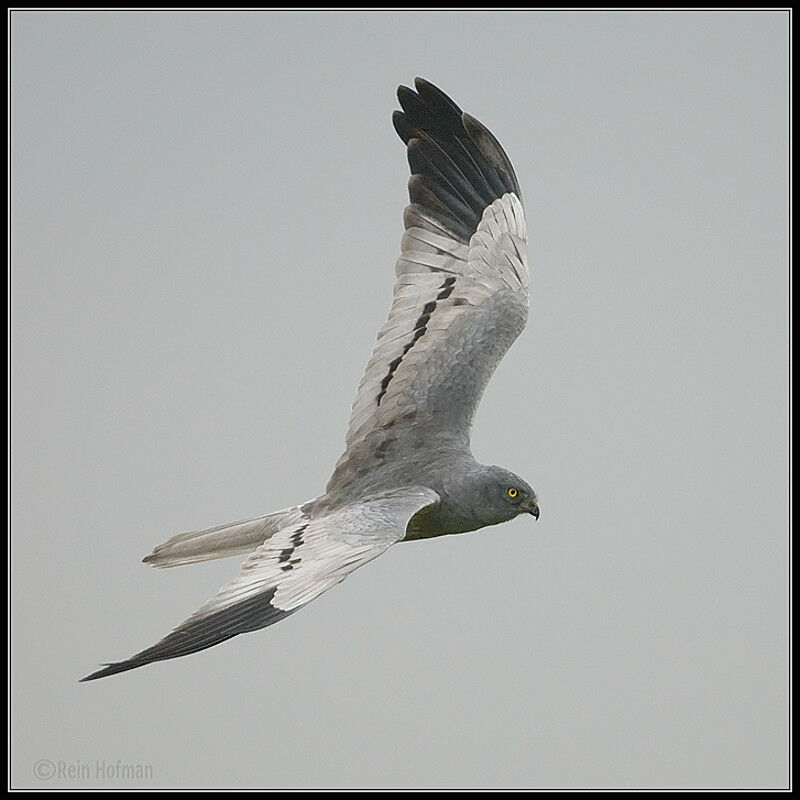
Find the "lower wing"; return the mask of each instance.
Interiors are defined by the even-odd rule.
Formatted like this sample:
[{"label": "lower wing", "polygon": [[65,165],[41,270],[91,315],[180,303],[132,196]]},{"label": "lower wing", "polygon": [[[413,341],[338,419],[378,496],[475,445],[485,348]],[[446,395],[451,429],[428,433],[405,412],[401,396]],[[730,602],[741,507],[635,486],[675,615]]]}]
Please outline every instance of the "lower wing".
[{"label": "lower wing", "polygon": [[359,502],[338,508],[321,517],[293,523],[279,530],[253,552],[243,564],[239,575],[164,639],[124,661],[109,664],[82,679],[88,681],[140,667],[153,662],[187,655],[218,644],[239,634],[259,629],[281,620],[344,579],[349,573],[380,555],[392,544],[405,536],[406,527],[412,516],[424,507],[439,502],[438,493],[423,487],[407,487],[374,495]]}]

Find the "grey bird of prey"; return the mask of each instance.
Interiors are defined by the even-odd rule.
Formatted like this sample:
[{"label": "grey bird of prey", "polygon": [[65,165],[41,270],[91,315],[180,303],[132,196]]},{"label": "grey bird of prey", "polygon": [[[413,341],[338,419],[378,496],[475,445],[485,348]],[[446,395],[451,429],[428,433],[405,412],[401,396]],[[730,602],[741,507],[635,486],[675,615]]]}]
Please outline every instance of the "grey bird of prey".
[{"label": "grey bird of prey", "polygon": [[522,478],[505,469],[479,464],[470,451],[470,428],[478,403],[495,368],[526,324],[529,302],[529,276],[526,256],[527,234],[520,190],[512,165],[494,135],[431,83],[417,78],[414,90],[401,86],[397,93],[402,110],[393,114],[394,127],[407,148],[411,176],[393,298],[388,318],[380,331],[353,404],[344,450],[322,495],[310,501],[261,517],[176,536],[159,546],[143,561],[161,569],[249,552],[237,576],[164,639],[124,661],[109,664],[82,679],[92,680],[198,651],[282,620],[400,541],[467,532],[507,521],[524,512],[539,517],[536,493]]}]

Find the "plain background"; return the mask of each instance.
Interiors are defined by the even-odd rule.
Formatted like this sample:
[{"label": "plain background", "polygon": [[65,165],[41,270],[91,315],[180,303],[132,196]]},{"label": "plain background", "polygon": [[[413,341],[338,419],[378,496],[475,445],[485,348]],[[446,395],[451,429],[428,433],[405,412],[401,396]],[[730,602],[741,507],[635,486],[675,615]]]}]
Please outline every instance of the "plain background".
[{"label": "plain background", "polygon": [[[787,14],[774,13],[14,13],[12,22],[13,603],[12,784],[16,786],[532,786],[786,786],[787,779]],[[319,494],[341,449],[353,393],[389,303],[409,170],[390,121],[395,88],[419,75],[434,81],[495,132],[516,165],[529,219],[533,301],[529,326],[500,366],[484,397],[472,437],[476,457],[522,473],[540,495],[542,515],[464,536],[397,546],[290,620],[198,654],[89,684],[77,682],[100,662],[121,659],[159,639],[237,572],[240,558],[158,572],[139,563],[155,544],[180,531],[265,513]],[[151,781],[103,780],[96,762],[151,766]],[[90,779],[36,779],[39,760],[91,767]]]}]

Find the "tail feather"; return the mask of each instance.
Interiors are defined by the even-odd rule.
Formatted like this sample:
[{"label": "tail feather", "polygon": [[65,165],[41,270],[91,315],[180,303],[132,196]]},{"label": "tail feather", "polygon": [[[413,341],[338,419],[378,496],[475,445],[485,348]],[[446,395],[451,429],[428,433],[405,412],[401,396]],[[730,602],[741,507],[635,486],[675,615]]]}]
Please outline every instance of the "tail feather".
[{"label": "tail feather", "polygon": [[155,548],[142,562],[159,568],[167,568],[247,553],[261,545],[279,529],[303,518],[308,504],[288,508],[257,518],[230,523],[206,529],[178,534]]}]

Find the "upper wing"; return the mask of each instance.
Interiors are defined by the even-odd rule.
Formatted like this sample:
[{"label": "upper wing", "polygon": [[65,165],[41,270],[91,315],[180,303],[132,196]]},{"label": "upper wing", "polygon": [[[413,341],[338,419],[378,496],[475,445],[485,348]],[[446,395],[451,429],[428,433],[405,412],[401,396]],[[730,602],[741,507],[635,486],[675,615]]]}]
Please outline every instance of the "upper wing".
[{"label": "upper wing", "polygon": [[405,536],[407,523],[417,511],[440,500],[437,492],[421,487],[407,487],[381,493],[354,504],[339,508],[321,517],[294,522],[279,530],[246,559],[238,576],[160,642],[125,661],[110,664],[82,679],[91,680],[139,667],[152,662],[190,654],[217,644],[239,634],[261,628],[278,621],[301,607],[344,579],[350,572],[381,554],[392,544]]},{"label": "upper wing", "polygon": [[412,174],[409,183],[410,204],[405,211],[401,255],[395,268],[398,278],[388,319],[380,331],[354,402],[346,438],[347,450],[340,460],[329,488],[348,474],[348,455],[358,446],[360,466],[367,456],[359,446],[373,430],[429,421],[440,433],[467,436],[477,406],[492,372],[527,321],[529,285],[526,251],[527,234],[520,192],[512,166],[496,139],[481,123],[463,112],[440,90],[422,79],[415,79],[416,92],[401,86],[397,94],[403,110],[395,112],[393,124],[406,145]]}]

